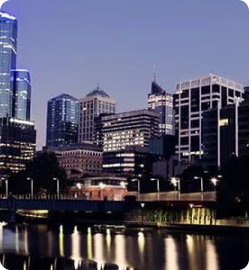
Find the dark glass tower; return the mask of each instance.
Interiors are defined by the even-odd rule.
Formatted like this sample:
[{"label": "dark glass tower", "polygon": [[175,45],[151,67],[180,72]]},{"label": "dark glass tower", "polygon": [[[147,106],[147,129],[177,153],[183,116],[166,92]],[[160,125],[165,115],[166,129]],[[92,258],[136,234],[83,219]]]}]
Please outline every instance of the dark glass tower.
[{"label": "dark glass tower", "polygon": [[47,110],[47,134],[46,147],[55,147],[69,145],[78,142],[78,134],[79,112],[79,101],[75,98],[67,94],[63,94],[48,101]]},{"label": "dark glass tower", "polygon": [[17,22],[16,18],[6,13],[0,12],[0,117],[12,116],[13,110],[12,111],[13,105],[13,84],[11,78],[11,70],[16,68],[17,40]]},{"label": "dark glass tower", "polygon": [[12,70],[12,80],[14,92],[13,93],[13,117],[19,119],[27,121],[31,120],[30,119],[30,115],[31,93],[31,83],[29,71],[21,69],[16,69],[18,70]]},{"label": "dark glass tower", "polygon": [[158,113],[160,122],[159,125],[159,130],[161,135],[172,135],[174,134],[173,121],[173,96],[160,87],[154,80],[151,85],[151,92],[148,96],[148,109],[157,113]]}]

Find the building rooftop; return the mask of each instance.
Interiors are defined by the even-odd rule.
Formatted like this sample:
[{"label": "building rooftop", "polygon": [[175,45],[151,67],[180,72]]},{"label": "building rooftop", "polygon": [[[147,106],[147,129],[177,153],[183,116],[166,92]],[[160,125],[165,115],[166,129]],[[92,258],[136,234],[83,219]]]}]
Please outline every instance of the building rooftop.
[{"label": "building rooftop", "polygon": [[79,100],[74,97],[68,94],[62,93],[64,94],[62,94],[51,99],[50,100],[50,101],[54,101],[64,99],[69,99],[75,101]]},{"label": "building rooftop", "polygon": [[11,20],[15,21],[16,19],[17,18],[9,14],[2,11],[0,11],[0,18],[10,19]]},{"label": "building rooftop", "polygon": [[99,85],[97,87],[87,94],[87,97],[94,96],[100,96],[108,98],[111,97],[102,89],[101,89]]}]

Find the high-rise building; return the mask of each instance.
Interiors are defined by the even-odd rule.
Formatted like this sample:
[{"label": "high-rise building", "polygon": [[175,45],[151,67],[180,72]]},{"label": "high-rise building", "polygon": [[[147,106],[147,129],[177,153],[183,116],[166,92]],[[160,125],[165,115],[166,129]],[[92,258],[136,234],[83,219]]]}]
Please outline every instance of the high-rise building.
[{"label": "high-rise building", "polygon": [[237,82],[223,78],[217,75],[211,74],[209,75],[177,84],[176,89],[176,93],[174,96],[175,124],[176,138],[177,136],[176,152],[179,160],[195,161],[201,159],[203,154],[202,131],[202,113],[211,108],[222,108],[230,104],[233,104],[238,101],[242,100],[244,89],[243,85]]},{"label": "high-rise building", "polygon": [[102,129],[103,143],[103,148],[104,152],[109,151],[114,151],[124,149],[128,146],[136,146],[149,147],[149,140],[159,136],[159,132],[158,127],[159,119],[158,114],[152,111],[144,110],[136,110],[138,111],[133,111],[121,113],[116,114],[102,117],[103,131]]},{"label": "high-rise building", "polygon": [[0,117],[12,117],[13,107],[13,82],[11,79],[11,70],[16,68],[17,44],[17,19],[13,16],[7,13],[0,11],[0,105],[1,103],[0,110]]},{"label": "high-rise building", "polygon": [[12,70],[12,76],[13,90],[14,88],[13,95],[13,117],[19,119],[26,121],[30,121],[31,100],[31,82],[30,75],[28,70],[20,69],[15,69],[17,70]]},{"label": "high-rise building", "polygon": [[11,173],[15,173],[21,170],[25,169],[25,164],[31,159],[32,159],[35,152],[36,142],[36,132],[34,128],[34,122],[29,121],[25,121],[8,117],[0,118],[0,176],[7,176]]},{"label": "high-rise building", "polygon": [[18,26],[17,19],[13,16],[7,13],[0,11],[0,172],[1,176],[7,176],[11,173],[16,172],[25,168],[25,164],[33,157],[35,150],[36,136],[36,132],[34,128],[34,122],[30,121],[30,113],[31,93],[30,76],[28,70],[20,70],[16,69],[17,48],[17,30]]},{"label": "high-rise building", "polygon": [[173,135],[174,133],[173,120],[173,95],[168,93],[157,84],[154,80],[151,85],[151,92],[148,96],[148,101],[147,99],[148,106],[148,110],[156,112],[159,114],[159,128],[160,134],[165,135]]},{"label": "high-rise building", "polygon": [[115,113],[116,109],[116,101],[112,98],[103,90],[98,86],[94,90],[89,93],[88,93],[86,97],[80,99],[80,117],[79,132],[79,136],[78,138],[79,142],[93,142],[94,140],[94,119],[101,114],[106,113],[111,113],[111,114]]},{"label": "high-rise building", "polygon": [[241,103],[237,102],[234,104],[229,105],[223,108],[218,108],[209,110],[203,113],[202,126],[203,148],[204,153],[202,161],[206,167],[219,167],[225,164],[229,161],[230,156],[234,154],[239,157],[249,155],[249,101],[247,100]]},{"label": "high-rise building", "polygon": [[47,108],[47,130],[46,147],[56,147],[68,145],[75,143],[77,143],[78,137],[79,110],[79,101],[75,98],[67,94],[62,94],[56,97],[55,97],[48,101]]}]

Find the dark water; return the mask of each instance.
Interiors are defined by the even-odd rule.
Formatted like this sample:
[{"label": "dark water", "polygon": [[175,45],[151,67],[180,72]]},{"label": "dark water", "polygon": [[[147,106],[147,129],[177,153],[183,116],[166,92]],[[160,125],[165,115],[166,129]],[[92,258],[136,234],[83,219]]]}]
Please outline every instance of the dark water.
[{"label": "dark water", "polygon": [[[0,259],[7,269],[12,270],[40,270],[107,269],[103,267],[107,262],[114,263],[120,267],[111,269],[167,270],[238,270],[245,267],[249,258],[249,237],[245,235],[228,234],[211,236],[164,230],[140,229],[127,230],[124,234],[113,234],[109,231],[102,233],[93,233],[93,229],[74,226],[70,228],[63,226],[50,228],[46,225],[28,226],[19,226],[12,228],[7,228],[0,225]],[[97,262],[97,267],[93,268],[87,268],[82,264],[87,260],[93,260]]]}]

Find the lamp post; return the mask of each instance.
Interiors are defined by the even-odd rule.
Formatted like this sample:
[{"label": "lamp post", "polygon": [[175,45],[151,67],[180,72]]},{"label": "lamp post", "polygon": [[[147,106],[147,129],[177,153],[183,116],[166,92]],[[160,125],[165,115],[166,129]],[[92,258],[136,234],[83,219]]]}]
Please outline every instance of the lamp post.
[{"label": "lamp post", "polygon": [[157,198],[159,201],[160,188],[160,184],[159,179],[155,178],[151,178],[150,180],[153,181],[157,181]]},{"label": "lamp post", "polygon": [[180,200],[181,187],[180,178],[172,177],[170,181],[171,181],[172,185],[174,186],[174,190],[176,191],[176,187],[178,187],[178,191],[179,197]]},{"label": "lamp post", "polygon": [[133,182],[137,182],[137,187],[138,197],[140,197],[140,180],[136,178],[130,180]]},{"label": "lamp post", "polygon": [[57,181],[57,198],[59,198],[59,179],[55,177],[55,178],[52,179],[55,181]]},{"label": "lamp post", "polygon": [[203,177],[194,176],[194,179],[200,179],[201,183],[200,181],[201,185],[201,192],[203,193],[204,190],[203,185]]},{"label": "lamp post", "polygon": [[29,177],[27,177],[27,181],[30,181],[31,189],[31,198],[33,199],[34,192],[33,189],[33,179]]},{"label": "lamp post", "polygon": [[216,189],[217,183],[219,180],[216,178],[215,177],[211,178],[211,181],[214,186],[214,190],[216,193]]},{"label": "lamp post", "polygon": [[195,176],[194,175],[194,179],[198,179],[196,180],[200,179],[201,187],[201,199],[203,202],[203,190],[204,192],[203,184],[203,177]]},{"label": "lamp post", "polygon": [[99,184],[99,188],[100,187],[102,192],[100,193],[102,193],[101,198],[102,196],[102,200],[104,200],[104,189],[106,185],[102,182],[100,182]]}]

